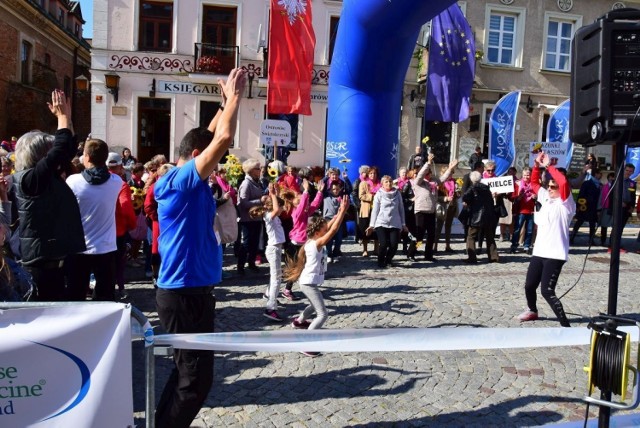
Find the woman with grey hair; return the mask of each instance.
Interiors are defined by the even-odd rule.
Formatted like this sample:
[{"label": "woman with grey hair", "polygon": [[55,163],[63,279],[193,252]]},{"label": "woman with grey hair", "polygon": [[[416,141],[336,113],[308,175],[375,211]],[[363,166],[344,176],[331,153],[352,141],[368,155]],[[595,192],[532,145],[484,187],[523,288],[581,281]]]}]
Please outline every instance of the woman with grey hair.
[{"label": "woman with grey hair", "polygon": [[249,214],[249,210],[255,206],[261,206],[263,202],[262,198],[265,194],[265,190],[260,183],[261,167],[260,162],[256,159],[251,158],[244,161],[242,165],[245,177],[238,189],[238,199],[239,225],[240,229],[237,266],[237,270],[239,274],[244,274],[245,264],[247,264],[252,271],[258,271],[256,264],[256,258],[258,251],[263,221],[261,217],[254,218]]},{"label": "woman with grey hair", "polygon": [[70,108],[62,91],[56,90],[52,92],[52,100],[48,105],[50,112],[58,118],[58,129],[54,136],[38,131],[29,132],[20,138],[16,146],[16,171],[14,178],[17,192],[20,242],[23,265],[33,278],[36,287],[35,294],[37,301],[60,301],[65,299],[64,261],[67,256],[86,250],[83,229],[77,199],[62,177],[62,172],[75,155],[77,146],[73,134],[73,128],[71,122]]}]

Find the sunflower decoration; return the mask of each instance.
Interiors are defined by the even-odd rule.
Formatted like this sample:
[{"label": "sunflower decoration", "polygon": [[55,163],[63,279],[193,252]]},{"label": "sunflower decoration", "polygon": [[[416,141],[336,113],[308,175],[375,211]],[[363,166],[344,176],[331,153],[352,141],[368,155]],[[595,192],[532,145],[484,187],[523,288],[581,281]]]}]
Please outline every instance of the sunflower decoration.
[{"label": "sunflower decoration", "polygon": [[463,178],[460,177],[455,180],[455,192],[457,195],[461,195],[464,182]]},{"label": "sunflower decoration", "polygon": [[226,178],[230,185],[237,188],[240,183],[240,180],[243,179],[244,175],[240,161],[234,154],[227,155],[226,163],[221,165],[226,169]]},{"label": "sunflower decoration", "polygon": [[426,136],[421,140],[423,144],[427,144],[428,143],[430,139],[429,136]]},{"label": "sunflower decoration", "polygon": [[578,211],[584,212],[587,211],[587,202],[586,198],[579,198],[578,197],[577,202],[578,208],[577,206]]},{"label": "sunflower decoration", "polygon": [[271,180],[274,181],[278,178],[279,175],[277,169],[270,166],[267,169],[268,174]]},{"label": "sunflower decoration", "polygon": [[143,188],[140,188],[132,186],[130,187],[132,198],[132,202],[134,210],[137,211],[143,208],[144,203],[146,195],[146,194]]},{"label": "sunflower decoration", "polygon": [[543,143],[539,142],[538,142],[536,143],[535,143],[531,151],[532,154],[537,154],[541,151],[543,147]]}]

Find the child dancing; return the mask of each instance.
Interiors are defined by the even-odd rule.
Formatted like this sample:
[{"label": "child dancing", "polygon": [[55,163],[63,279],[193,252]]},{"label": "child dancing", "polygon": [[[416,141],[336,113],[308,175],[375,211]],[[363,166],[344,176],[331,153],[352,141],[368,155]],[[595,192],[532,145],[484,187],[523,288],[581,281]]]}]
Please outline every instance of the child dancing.
[{"label": "child dancing", "polygon": [[268,240],[265,253],[270,267],[270,281],[264,295],[267,299],[266,309],[263,315],[271,320],[279,322],[284,320],[276,311],[278,304],[277,297],[282,277],[282,266],[281,268],[283,246],[285,239],[284,231],[279,217],[283,212],[284,201],[277,196],[277,190],[273,183],[270,183],[268,187],[268,196],[264,201],[263,206],[252,207],[249,211],[252,218],[262,217],[265,223]]},{"label": "child dancing", "polygon": [[[343,195],[337,214],[329,221],[320,216],[315,216],[310,219],[307,228],[307,241],[299,251],[297,259],[288,258],[285,270],[285,280],[292,281],[298,280],[302,291],[310,303],[298,317],[293,321],[292,326],[299,329],[320,329],[327,319],[328,314],[322,294],[319,287],[324,281],[327,263],[327,256],[325,246],[332,238],[341,226],[346,211],[349,205],[349,198]],[[318,352],[305,352],[304,355],[314,357],[321,354]],[[315,311],[316,315],[312,322],[308,321]]]}]

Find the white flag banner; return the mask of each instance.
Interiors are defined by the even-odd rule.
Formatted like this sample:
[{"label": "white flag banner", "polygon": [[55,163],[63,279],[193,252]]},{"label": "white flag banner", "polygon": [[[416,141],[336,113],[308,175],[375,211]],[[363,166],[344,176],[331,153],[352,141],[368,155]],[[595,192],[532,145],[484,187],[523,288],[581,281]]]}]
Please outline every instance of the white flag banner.
[{"label": "white flag banner", "polygon": [[133,426],[132,364],[131,359],[131,309],[129,305],[113,303],[80,303],[76,305],[28,307],[0,310],[0,427],[83,427],[92,428]]},{"label": "white flag banner", "polygon": [[[155,336],[154,345],[159,346],[170,345],[176,348],[225,351],[256,351],[271,352],[294,351],[347,352],[443,351],[512,348],[529,348],[586,345],[590,343],[592,330],[585,327],[563,328],[481,328],[461,327],[459,328],[413,328],[314,330],[262,331],[200,334],[168,334]],[[638,340],[638,327],[621,327],[618,329],[631,334],[633,342]]]}]

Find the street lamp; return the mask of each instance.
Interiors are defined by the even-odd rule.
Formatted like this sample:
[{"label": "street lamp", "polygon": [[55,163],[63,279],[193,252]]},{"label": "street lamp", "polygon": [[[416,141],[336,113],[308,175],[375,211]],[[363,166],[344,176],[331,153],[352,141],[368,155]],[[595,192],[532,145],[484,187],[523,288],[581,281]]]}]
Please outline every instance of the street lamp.
[{"label": "street lamp", "polygon": [[83,93],[87,91],[89,86],[89,80],[83,75],[79,75],[73,80],[75,80],[76,90],[81,93]]},{"label": "street lamp", "polygon": [[109,92],[113,95],[114,99],[114,103],[118,103],[118,98],[119,84],[120,76],[114,73],[105,74],[105,85]]}]

